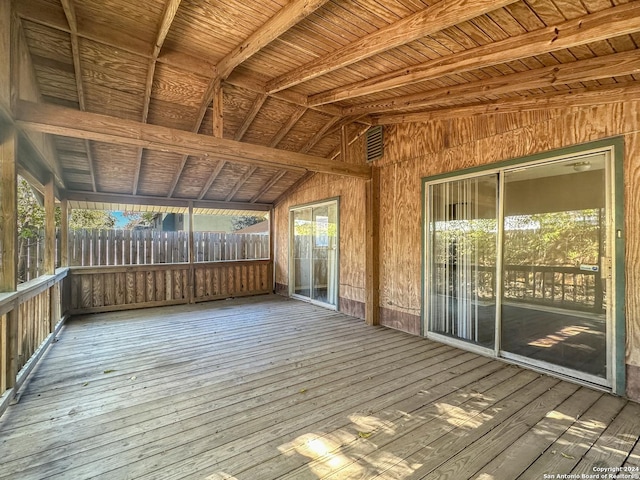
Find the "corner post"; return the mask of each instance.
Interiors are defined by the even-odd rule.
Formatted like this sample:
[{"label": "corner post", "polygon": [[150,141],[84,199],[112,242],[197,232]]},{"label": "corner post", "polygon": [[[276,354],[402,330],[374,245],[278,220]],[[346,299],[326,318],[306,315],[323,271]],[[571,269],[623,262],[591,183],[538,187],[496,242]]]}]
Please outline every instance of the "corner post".
[{"label": "corner post", "polygon": [[372,175],[371,179],[366,181],[366,262],[365,267],[366,277],[365,284],[366,288],[365,295],[365,319],[367,324],[372,326],[379,325],[379,225],[380,203],[380,168],[372,165]]},{"label": "corner post", "polygon": [[194,227],[193,202],[189,200],[188,205],[188,218],[189,222],[188,239],[189,265],[189,282],[188,303],[195,303],[195,250]]}]

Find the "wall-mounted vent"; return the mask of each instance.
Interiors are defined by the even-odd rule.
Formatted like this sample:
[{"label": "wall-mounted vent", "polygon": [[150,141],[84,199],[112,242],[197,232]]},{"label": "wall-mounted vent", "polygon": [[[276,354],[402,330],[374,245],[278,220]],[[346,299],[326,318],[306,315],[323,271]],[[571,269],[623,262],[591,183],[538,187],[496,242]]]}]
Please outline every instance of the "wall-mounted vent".
[{"label": "wall-mounted vent", "polygon": [[370,127],[366,134],[366,161],[371,162],[380,159],[383,155],[383,127],[381,126]]}]

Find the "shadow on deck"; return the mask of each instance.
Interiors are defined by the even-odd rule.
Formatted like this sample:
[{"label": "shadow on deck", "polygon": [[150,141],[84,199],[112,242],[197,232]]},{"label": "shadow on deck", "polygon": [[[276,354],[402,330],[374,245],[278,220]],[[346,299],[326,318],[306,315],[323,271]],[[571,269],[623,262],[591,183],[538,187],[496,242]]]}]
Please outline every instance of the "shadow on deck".
[{"label": "shadow on deck", "polygon": [[590,478],[610,478],[608,468],[623,467],[616,478],[640,478],[640,404],[383,327],[368,327],[359,320],[308,304],[272,295],[234,300],[78,317],[70,320],[29,380],[18,405],[11,406],[0,420],[0,478],[25,479],[141,478],[148,479],[378,479],[541,479],[546,474],[598,475]]}]

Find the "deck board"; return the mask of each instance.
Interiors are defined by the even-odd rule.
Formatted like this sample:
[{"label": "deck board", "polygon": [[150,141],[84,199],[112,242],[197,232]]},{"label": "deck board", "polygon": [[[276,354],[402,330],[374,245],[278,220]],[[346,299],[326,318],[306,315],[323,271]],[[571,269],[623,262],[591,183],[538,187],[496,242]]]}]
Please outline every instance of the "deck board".
[{"label": "deck board", "polygon": [[72,318],[27,382],[18,405],[11,406],[0,420],[0,479],[124,479],[128,478],[159,479],[351,479],[476,478],[481,479],[542,478],[545,473],[592,473],[594,465],[637,466],[640,430],[640,404],[384,327],[368,327],[357,319],[305,303],[274,296],[258,297]]}]

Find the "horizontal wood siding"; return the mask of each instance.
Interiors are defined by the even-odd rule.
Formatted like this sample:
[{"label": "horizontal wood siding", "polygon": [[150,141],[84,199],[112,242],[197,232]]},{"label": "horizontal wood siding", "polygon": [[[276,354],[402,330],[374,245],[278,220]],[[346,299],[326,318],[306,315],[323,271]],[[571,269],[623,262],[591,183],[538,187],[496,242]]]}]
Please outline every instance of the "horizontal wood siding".
[{"label": "horizontal wood siding", "polygon": [[70,304],[72,313],[87,313],[113,311],[177,304],[267,293],[272,291],[272,264],[270,260],[200,263],[191,266],[187,264],[170,264],[102,267],[79,267],[71,268],[71,295]]}]

